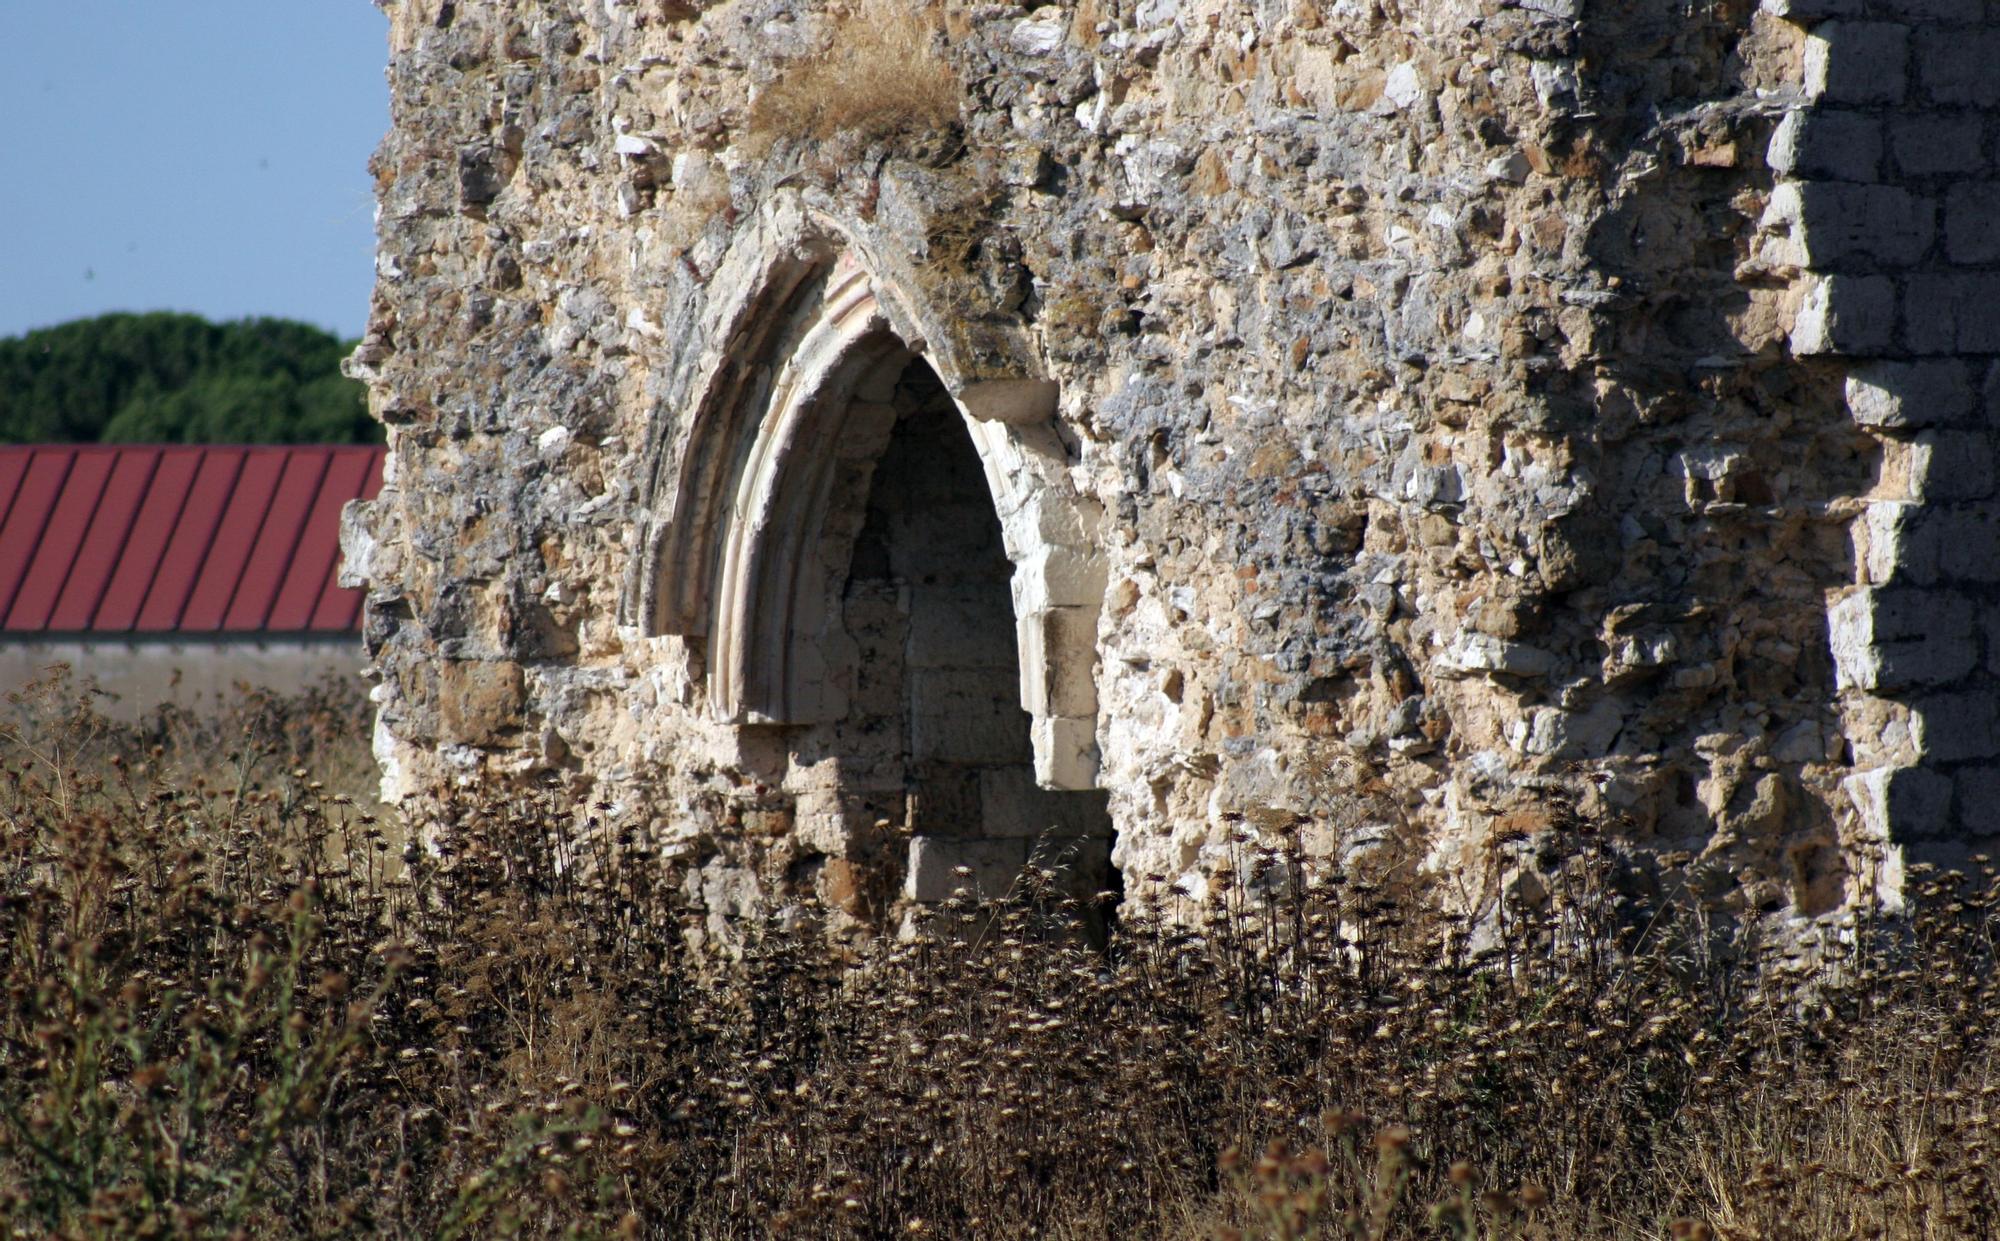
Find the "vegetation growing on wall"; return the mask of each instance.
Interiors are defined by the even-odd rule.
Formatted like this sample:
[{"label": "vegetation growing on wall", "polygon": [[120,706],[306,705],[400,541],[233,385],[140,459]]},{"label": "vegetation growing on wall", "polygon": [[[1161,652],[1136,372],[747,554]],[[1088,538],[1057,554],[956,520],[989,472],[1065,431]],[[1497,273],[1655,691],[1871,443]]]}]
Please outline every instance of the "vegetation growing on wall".
[{"label": "vegetation growing on wall", "polygon": [[841,135],[865,141],[907,138],[941,131],[957,121],[963,89],[956,73],[936,48],[939,25],[933,10],[913,0],[859,0],[828,15],[827,45],[817,53],[779,67],[777,78],[760,89],[750,112],[751,136],[762,145],[788,138],[825,141]]},{"label": "vegetation growing on wall", "polygon": [[115,313],[67,323],[0,340],[0,442],[297,443],[361,443],[378,441],[381,429],[367,416],[364,386],[339,374],[339,362],[353,344],[311,325],[277,318],[253,318],[217,324],[190,314],[157,312],[141,314]]}]

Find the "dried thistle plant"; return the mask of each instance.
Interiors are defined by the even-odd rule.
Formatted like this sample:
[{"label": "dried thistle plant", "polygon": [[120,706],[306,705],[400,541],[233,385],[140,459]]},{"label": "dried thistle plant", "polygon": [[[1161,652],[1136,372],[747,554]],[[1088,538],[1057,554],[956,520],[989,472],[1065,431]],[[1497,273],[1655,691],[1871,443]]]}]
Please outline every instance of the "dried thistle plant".
[{"label": "dried thistle plant", "polygon": [[1034,866],[1006,901],[947,900],[909,935],[835,947],[806,917],[742,917],[732,954],[697,945],[711,915],[654,841],[550,790],[490,790],[427,809],[429,849],[326,789],[269,702],[233,763],[172,771],[182,735],[128,736],[54,703],[30,747],[0,738],[0,1233],[28,1236],[1226,1236],[1250,1238],[1991,1236],[2000,1228],[1993,1159],[2000,1146],[2000,882],[1988,871],[1917,874],[1903,918],[1852,917],[1807,952],[1755,922],[1720,927],[1666,885],[1635,883],[1603,837],[1552,831],[1544,893],[1493,928],[1441,913],[1433,894],[1312,861],[1295,831],[1241,830],[1244,867],[1300,876],[1288,885],[1236,883],[1130,901],[1109,933],[1053,866]]}]

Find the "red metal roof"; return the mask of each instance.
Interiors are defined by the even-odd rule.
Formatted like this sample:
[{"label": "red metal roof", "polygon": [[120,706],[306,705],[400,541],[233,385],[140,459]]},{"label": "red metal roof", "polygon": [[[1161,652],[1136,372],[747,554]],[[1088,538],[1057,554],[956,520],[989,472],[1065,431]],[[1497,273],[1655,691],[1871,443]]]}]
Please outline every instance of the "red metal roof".
[{"label": "red metal roof", "polygon": [[361,593],[336,586],[339,512],[347,500],[373,497],[380,488],[384,449],[358,446],[246,446],[50,445],[0,447],[0,633],[82,633],[217,634],[351,632],[358,627]]}]

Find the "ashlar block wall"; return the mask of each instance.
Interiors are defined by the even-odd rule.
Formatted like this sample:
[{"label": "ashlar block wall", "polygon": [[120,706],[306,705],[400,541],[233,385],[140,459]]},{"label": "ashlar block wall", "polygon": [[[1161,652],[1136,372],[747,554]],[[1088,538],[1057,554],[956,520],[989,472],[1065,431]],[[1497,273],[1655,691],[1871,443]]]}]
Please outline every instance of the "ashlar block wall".
[{"label": "ashlar block wall", "polygon": [[1841,689],[1848,699],[1857,767],[1847,791],[1872,833],[1948,860],[2000,833],[2000,645],[2000,512],[1995,506],[1994,431],[2000,420],[2000,102],[2000,16],[1978,3],[1791,5],[1789,15],[1808,29],[1805,88],[1812,105],[1790,115],[1771,148],[1771,163],[1786,178],[1773,198],[1813,284],[1792,347],[1850,360],[1844,398],[1855,423],[1880,440],[1884,466],[1856,529],[1857,587],[1833,606],[1832,632]]}]

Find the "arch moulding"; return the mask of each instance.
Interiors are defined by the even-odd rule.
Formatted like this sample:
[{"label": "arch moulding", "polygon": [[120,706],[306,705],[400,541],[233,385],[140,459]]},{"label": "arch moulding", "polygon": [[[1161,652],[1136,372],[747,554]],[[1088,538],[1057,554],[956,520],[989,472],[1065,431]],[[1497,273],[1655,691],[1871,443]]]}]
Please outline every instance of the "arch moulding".
[{"label": "arch moulding", "polygon": [[806,724],[836,717],[847,708],[838,668],[837,600],[869,476],[895,422],[887,394],[912,356],[921,356],[952,396],[982,464],[1010,562],[1023,709],[1030,715],[1036,781],[1047,789],[1089,789],[1096,778],[1096,630],[1105,588],[1097,504],[1070,484],[1067,451],[1054,427],[1056,384],[1041,375],[1026,333],[1017,323],[961,323],[938,317],[901,254],[872,242],[867,226],[837,223],[788,193],[775,199],[741,230],[710,281],[700,322],[679,335],[669,389],[648,431],[643,478],[645,515],[624,597],[624,619],[650,635],[681,635],[705,651],[708,707],[718,720],[742,726]]}]

